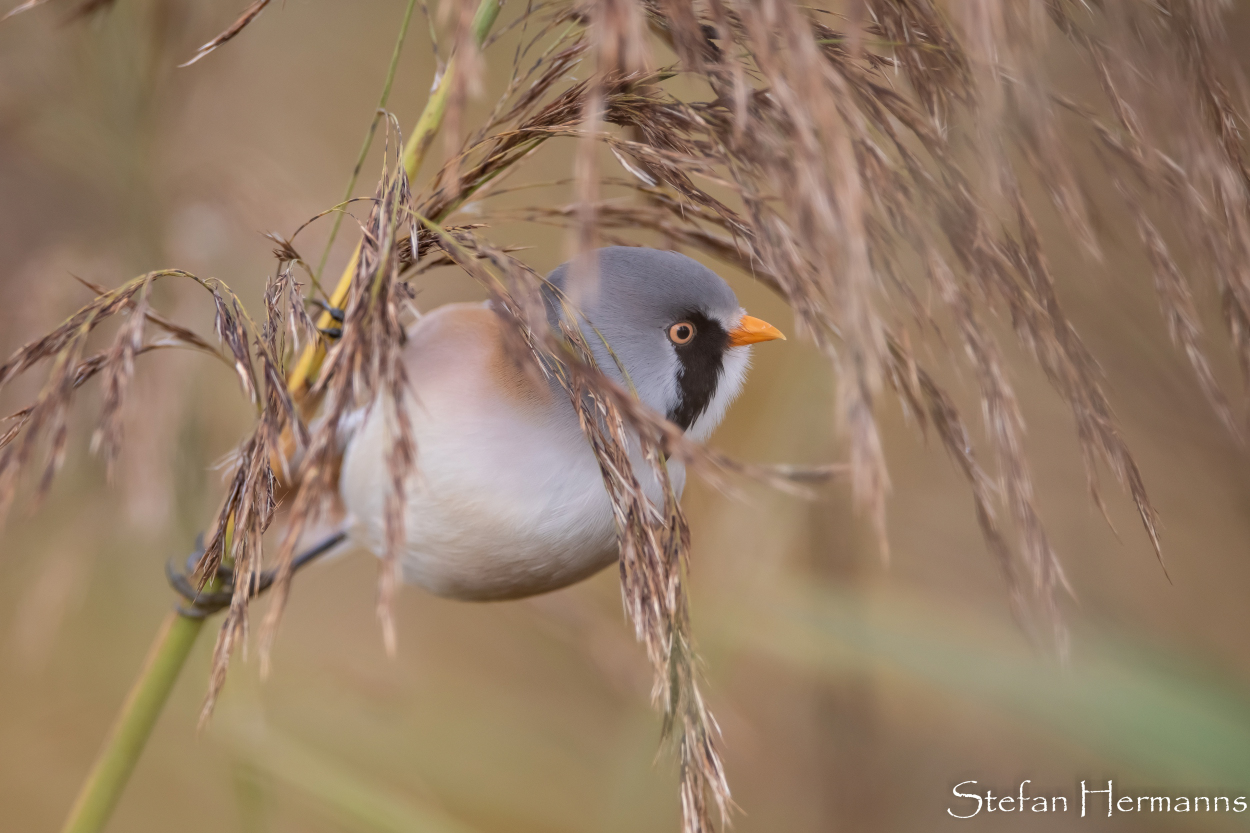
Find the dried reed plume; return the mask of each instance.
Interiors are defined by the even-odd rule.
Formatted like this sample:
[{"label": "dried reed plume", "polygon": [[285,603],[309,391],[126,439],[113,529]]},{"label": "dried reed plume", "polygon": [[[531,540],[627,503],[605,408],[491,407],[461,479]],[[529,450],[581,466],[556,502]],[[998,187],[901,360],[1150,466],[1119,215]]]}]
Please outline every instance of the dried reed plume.
[{"label": "dried reed plume", "polygon": [[[64,457],[66,411],[76,388],[102,373],[106,391],[97,444],[111,460],[120,441],[119,416],[136,356],[162,346],[187,346],[213,353],[233,366],[259,413],[255,433],[240,446],[235,471],[199,568],[207,579],[224,560],[235,568],[234,598],[217,644],[207,715],[233,650],[246,636],[248,603],[262,566],[261,537],[275,516],[275,488],[295,489],[277,563],[277,600],[265,622],[266,645],[283,610],[297,540],[334,492],[341,431],[359,407],[386,407],[396,440],[379,606],[390,646],[389,610],[405,483],[421,459],[406,424],[401,315],[411,275],[451,262],[488,288],[535,373],[555,373],[577,408],[616,512],[624,605],[656,671],[656,695],[679,754],[684,831],[710,831],[731,806],[714,722],[702,700],[684,584],[690,532],[670,486],[659,507],[645,498],[625,448],[635,442],[663,484],[666,458],[677,457],[721,483],[727,471],[784,483],[813,473],[746,467],[694,444],[595,369],[582,332],[551,333],[541,303],[542,278],[487,237],[490,222],[521,219],[566,226],[581,254],[597,241],[636,243],[639,230],[738,267],[788,301],[802,332],[827,355],[837,382],[837,421],[848,437],[853,496],[875,525],[884,554],[889,480],[876,415],[883,393],[894,392],[924,430],[930,425],[970,485],[975,514],[1023,625],[1063,652],[1066,640],[1057,596],[1067,582],[1035,503],[1022,416],[992,320],[1002,318],[1072,412],[1092,500],[1101,508],[1099,466],[1105,466],[1131,497],[1157,552],[1156,515],[1108,402],[1098,366],[1064,311],[1029,191],[1046,195],[1071,237],[1094,259],[1102,242],[1070,150],[1077,137],[1089,137],[1150,261],[1164,319],[1222,421],[1240,438],[1243,425],[1209,367],[1190,272],[1214,279],[1245,385],[1250,384],[1250,177],[1244,145],[1246,99],[1221,22],[1222,4],[1204,0],[1139,2],[861,0],[844,16],[781,0],[595,0],[525,5],[508,29],[517,42],[511,79],[485,123],[461,140],[462,104],[481,80],[480,57],[466,31],[474,3],[450,3],[453,41],[465,62],[448,102],[449,162],[415,195],[398,159],[390,159],[372,200],[350,286],[342,331],[311,386],[291,385],[291,345],[317,338],[291,270],[303,264],[293,245],[282,240],[259,326],[224,284],[173,271],[151,273],[99,296],[47,337],[24,347],[0,368],[0,385],[45,359],[52,365],[45,388],[0,437],[0,508],[7,504],[40,436],[51,438],[40,486],[44,489]],[[492,212],[489,197],[542,145],[554,139],[573,147],[577,202]],[[150,310],[150,283],[170,277],[194,279],[215,298],[217,347]],[[968,366],[977,382],[990,463],[982,463],[955,401],[917,357],[923,343],[934,361]],[[1057,35],[1078,52],[1099,94],[1077,101],[1050,78],[1045,57]],[[108,350],[87,355],[91,332],[115,314],[128,315]],[[191,61],[235,36],[267,5],[259,0]],[[486,203],[485,224],[446,225],[469,198]],[[624,181],[600,175],[596,150],[606,144],[630,176]],[[637,193],[635,202],[600,199],[601,188],[625,184]],[[144,341],[148,322],[166,333],[161,340]]]}]

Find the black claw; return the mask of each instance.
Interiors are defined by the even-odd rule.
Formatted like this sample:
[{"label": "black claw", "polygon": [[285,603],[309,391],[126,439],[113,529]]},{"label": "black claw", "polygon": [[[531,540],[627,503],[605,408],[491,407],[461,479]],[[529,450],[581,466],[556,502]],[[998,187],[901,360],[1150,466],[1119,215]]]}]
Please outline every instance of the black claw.
[{"label": "black claw", "polygon": [[328,314],[336,322],[343,323],[345,319],[345,311],[340,308],[334,307],[319,299],[312,299],[312,303]]},{"label": "black claw", "polygon": [[343,331],[341,327],[328,327],[324,328],[318,328],[318,332],[333,340],[336,339],[341,338]]},{"label": "black claw", "polygon": [[[197,541],[197,550],[187,558],[184,572],[177,571],[169,561],[166,565],[167,579],[172,587],[188,604],[177,606],[180,613],[188,617],[202,619],[231,605],[234,588],[234,570],[221,564],[216,571],[220,589],[214,592],[204,592],[199,590],[194,579],[195,568],[203,554],[202,535]],[[336,546],[346,538],[346,533],[339,530],[293,559],[290,567],[292,574]],[[260,575],[250,595],[254,596],[267,590],[277,578],[278,570],[267,570]]]}]

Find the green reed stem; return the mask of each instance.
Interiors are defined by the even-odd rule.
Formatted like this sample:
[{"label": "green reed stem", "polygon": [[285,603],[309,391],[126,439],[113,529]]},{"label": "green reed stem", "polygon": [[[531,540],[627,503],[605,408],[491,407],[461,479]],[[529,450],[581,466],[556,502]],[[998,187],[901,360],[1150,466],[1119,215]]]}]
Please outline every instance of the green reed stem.
[{"label": "green reed stem", "polygon": [[164,621],[141,671],[118,716],[110,735],[83,785],[61,833],[94,833],[103,829],[118,801],[184,664],[204,624],[204,620],[171,612]]},{"label": "green reed stem", "polygon": [[[448,105],[460,58],[453,53],[443,74],[437,81],[417,122],[404,147],[401,160],[406,173],[410,180],[415,178],[427,151],[442,124]],[[305,347],[288,378],[288,390],[297,401],[301,400],[319,371],[325,356],[324,344],[318,339]],[[470,27],[470,32],[477,49],[483,45],[502,8],[502,0],[481,0]],[[345,304],[361,251],[358,244],[330,298],[329,305],[340,308]],[[333,322],[327,310],[318,317],[317,326],[322,329],[332,326]]]},{"label": "green reed stem", "polygon": [[[61,833],[98,833],[103,830],[124,789],[183,666],[204,624],[204,620],[171,613],[159,631],[144,666],[135,682],[110,735],[78,795]],[[454,55],[440,82],[430,96],[404,152],[404,162],[410,176],[414,175],[426,150],[440,126],[447,106],[451,77],[457,68]],[[481,0],[472,24],[472,33],[478,48],[483,44],[501,9],[501,0]],[[388,94],[398,56],[397,45],[383,98]],[[412,11],[410,1],[401,27],[406,30]],[[301,364],[313,365],[315,358],[309,353]],[[225,551],[230,552],[229,531]]]}]

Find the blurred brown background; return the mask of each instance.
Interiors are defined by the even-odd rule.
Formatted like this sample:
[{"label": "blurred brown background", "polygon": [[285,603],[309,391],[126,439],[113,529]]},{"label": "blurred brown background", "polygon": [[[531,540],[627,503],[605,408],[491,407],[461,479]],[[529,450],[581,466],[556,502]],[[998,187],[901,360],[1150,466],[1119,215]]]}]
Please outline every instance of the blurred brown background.
[{"label": "blurred brown background", "polygon": [[[1066,608],[1075,635],[1069,669],[1032,650],[1010,617],[1004,585],[981,540],[964,483],[937,443],[927,444],[891,399],[880,408],[893,482],[888,568],[840,484],[810,502],[747,484],[738,499],[694,483],[685,500],[694,529],[693,616],[707,668],[706,692],[722,726],[738,831],[1145,830],[1234,829],[1250,815],[1079,815],[1079,782],[1115,780],[1117,794],[1250,796],[1250,476],[1246,453],[1223,431],[1167,337],[1142,257],[1112,214],[1106,262],[1092,264],[1049,227],[1063,302],[1105,370],[1114,405],[1162,517],[1167,579],[1125,498],[1106,486],[1115,535],[1089,500],[1069,415],[1035,369],[1014,361],[1042,511],[1077,596]],[[212,639],[203,636],[111,825],[114,831],[677,831],[679,814],[673,763],[657,751],[660,721],[648,702],[649,668],[622,615],[614,570],[575,588],[525,602],[479,605],[441,601],[409,587],[399,598],[399,657],[386,659],[374,618],[376,564],[358,552],[299,576],[266,682],[253,661],[236,661],[211,727],[195,733]],[[104,16],[67,24],[57,2],[0,24],[0,346],[5,354],[56,324],[90,296],[70,275],[109,285],[167,265],[221,278],[254,301],[273,263],[263,231],[287,233],[339,199],[381,87],[404,2],[305,0],[274,5],[236,40],[190,69],[174,68],[237,15],[239,2],[121,0]],[[172,598],[161,569],[166,558],[187,553],[221,497],[217,463],[248,427],[251,414],[227,369],[196,356],[165,353],[141,358],[117,487],[85,451],[98,392],[84,394],[66,472],[42,506],[20,505],[0,537],[0,828],[57,830]],[[812,346],[793,340],[760,348],[745,392],[713,442],[751,462],[825,462],[840,457],[827,364]],[[953,785],[970,778],[1002,795],[1031,778],[1030,792],[1075,800],[1068,814],[951,819]],[[415,120],[435,69],[422,19],[415,19],[390,104],[403,126]],[[207,336],[213,313],[204,294],[170,282],[155,293],[157,307]],[[543,270],[564,260],[566,238],[555,229],[501,227],[496,239],[533,247],[524,257]],[[727,275],[750,312],[790,330],[786,307],[744,275]],[[420,280],[422,307],[478,294],[468,280],[447,271]],[[569,176],[569,145],[547,149],[525,175],[534,182]],[[1055,76],[1075,89],[1094,82],[1057,46]],[[514,40],[488,54],[488,89],[504,83]],[[306,259],[318,259],[330,225],[324,220],[296,241]],[[7,413],[30,399],[37,377],[0,393]],[[948,376],[971,424],[977,424],[973,385]],[[1223,382],[1236,376],[1223,337],[1211,351]],[[1211,333],[1222,332],[1212,290],[1199,298]],[[367,194],[378,169],[379,142],[357,188]],[[350,221],[329,263],[341,266],[352,238]],[[514,201],[568,200],[558,187]],[[1079,135],[1072,153],[1089,158]]]}]

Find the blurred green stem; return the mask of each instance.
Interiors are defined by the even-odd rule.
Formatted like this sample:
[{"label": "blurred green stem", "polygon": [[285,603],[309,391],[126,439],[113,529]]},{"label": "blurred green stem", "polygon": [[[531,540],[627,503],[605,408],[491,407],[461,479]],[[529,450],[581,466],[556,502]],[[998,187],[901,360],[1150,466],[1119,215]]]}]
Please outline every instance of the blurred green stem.
[{"label": "blurred green stem", "polygon": [[[380,98],[342,199],[340,204],[345,204],[351,197],[376,132],[378,124],[387,105],[403,46],[415,5],[417,0],[409,0],[401,24]],[[327,260],[343,219],[343,212],[336,212],[333,225],[315,274],[318,290],[325,294],[320,287],[320,280]]]},{"label": "blurred green stem", "polygon": [[172,611],[163,623],[142,670],[124,704],[110,735],[81,790],[63,828],[63,833],[92,833],[102,830],[120,797],[180,672],[204,624],[204,619],[185,616]]}]

